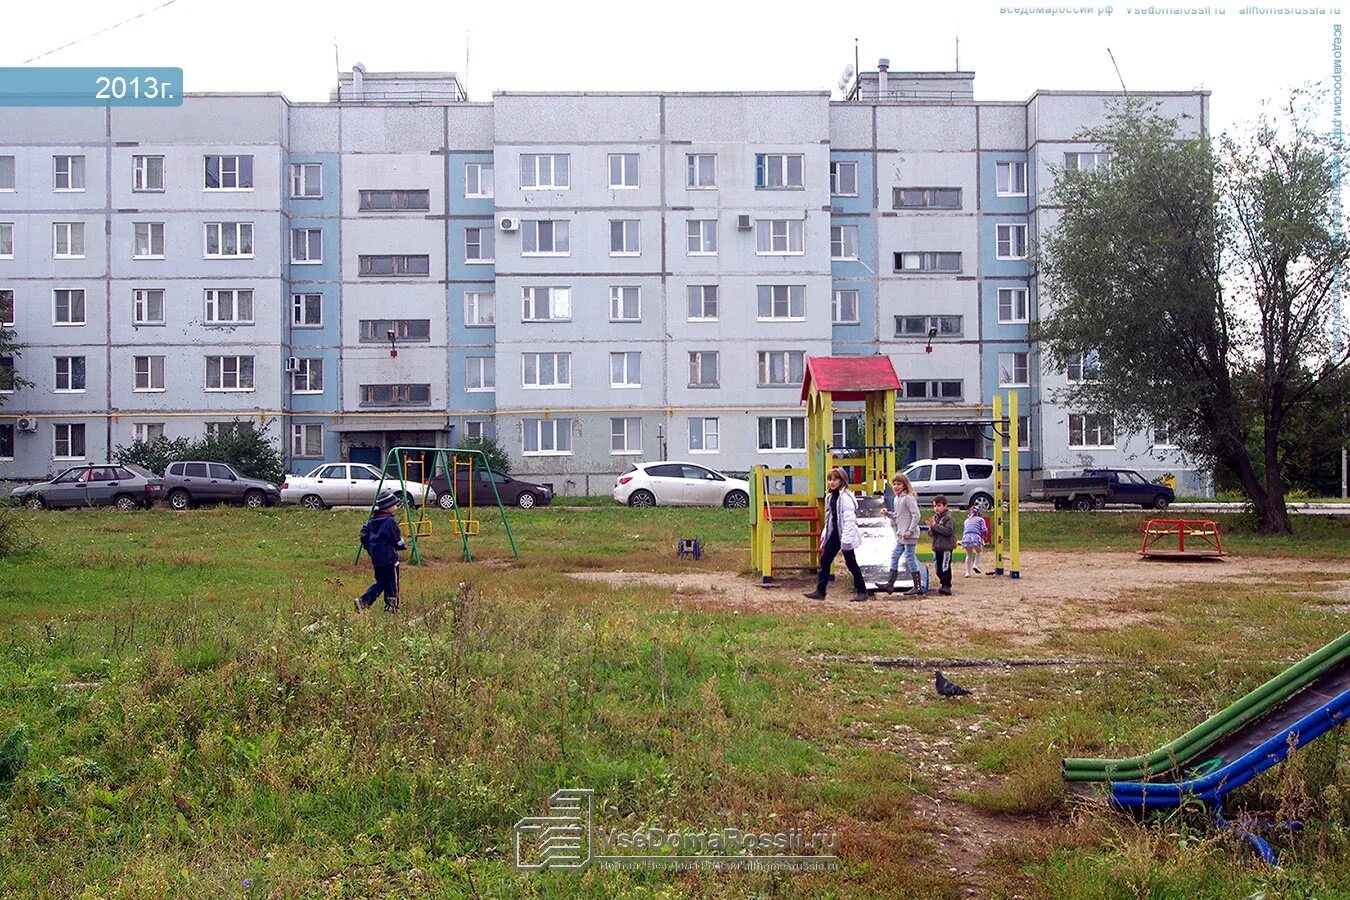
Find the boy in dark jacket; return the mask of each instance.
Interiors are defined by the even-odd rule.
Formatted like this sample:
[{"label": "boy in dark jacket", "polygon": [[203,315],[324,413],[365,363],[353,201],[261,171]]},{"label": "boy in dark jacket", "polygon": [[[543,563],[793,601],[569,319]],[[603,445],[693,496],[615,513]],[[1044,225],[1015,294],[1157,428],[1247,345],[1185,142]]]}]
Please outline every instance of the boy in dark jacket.
[{"label": "boy in dark jacket", "polygon": [[933,499],[934,514],[929,523],[929,530],[935,561],[935,565],[940,582],[939,595],[952,596],[952,555],[957,543],[956,531],[954,521],[948,510],[947,499],[942,494]]},{"label": "boy in dark jacket", "polygon": [[400,501],[394,494],[386,493],[378,499],[375,511],[361,529],[360,539],[363,548],[368,552],[374,569],[375,581],[355,603],[356,611],[360,612],[372,606],[379,594],[384,592],[386,612],[397,613],[399,606],[399,565],[398,552],[407,548],[393,511]]}]

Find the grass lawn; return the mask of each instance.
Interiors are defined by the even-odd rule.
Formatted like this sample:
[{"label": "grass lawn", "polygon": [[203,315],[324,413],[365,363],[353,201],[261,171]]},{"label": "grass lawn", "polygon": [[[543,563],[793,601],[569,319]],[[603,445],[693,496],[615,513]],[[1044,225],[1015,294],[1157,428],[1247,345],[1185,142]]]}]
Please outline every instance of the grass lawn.
[{"label": "grass lawn", "polygon": [[[1350,608],[1350,520],[1298,517],[1294,540],[1256,537],[1225,518],[1224,548],[1255,566],[1220,564],[1181,580],[1131,587],[1141,515],[1023,514],[1024,573],[1015,609],[1079,603],[1038,635],[994,615],[945,618],[936,598],[927,621],[894,617],[891,603],[811,605],[795,589],[752,593],[745,510],[631,510],[606,502],[509,513],[522,558],[512,561],[500,525],[485,517],[473,565],[458,560],[459,539],[440,531],[422,544],[428,565],[404,568],[401,615],[354,614],[350,601],[370,582],[367,560],[353,563],[363,511],[13,511],[32,547],[0,562],[0,897],[1009,897],[1350,897],[1350,754],[1331,736],[1242,789],[1243,804],[1303,819],[1301,836],[1275,839],[1286,865],[1272,871],[1193,811],[1138,822],[1064,790],[1057,768],[1062,755],[1128,755],[1153,749],[1345,630]],[[828,832],[837,836],[838,868],[822,872],[591,870],[581,874],[513,870],[513,825],[543,813],[557,787],[593,788],[595,828]],[[929,668],[879,668],[864,657],[1073,657],[1079,664],[950,670],[975,693],[955,701],[935,696]],[[1096,592],[1073,598],[1045,572],[1118,554],[1119,576],[1102,580],[1101,619],[1091,619]],[[675,558],[677,538],[700,535],[707,551],[699,562]],[[964,599],[995,590],[992,580],[957,584]]]}]

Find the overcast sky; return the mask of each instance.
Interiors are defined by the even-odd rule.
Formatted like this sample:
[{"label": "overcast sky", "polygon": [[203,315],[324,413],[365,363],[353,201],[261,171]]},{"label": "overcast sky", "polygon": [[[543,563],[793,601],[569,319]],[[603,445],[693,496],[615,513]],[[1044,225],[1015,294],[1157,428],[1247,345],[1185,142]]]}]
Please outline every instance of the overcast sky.
[{"label": "overcast sky", "polygon": [[[15,65],[74,40],[74,45],[36,60],[33,65],[154,65],[183,67],[188,91],[280,91],[293,100],[325,100],[335,81],[335,53],[344,70],[359,61],[369,70],[450,70],[462,73],[472,100],[488,100],[498,90],[834,90],[844,66],[853,62],[856,37],[863,69],[873,69],[879,56],[890,57],[893,70],[950,70],[960,38],[960,66],[975,71],[977,99],[1024,100],[1036,89],[1118,89],[1108,46],[1129,89],[1210,89],[1216,130],[1252,117],[1261,98],[1278,98],[1303,81],[1331,82],[1333,26],[1344,18],[1328,5],[1320,15],[1241,14],[1252,4],[1211,4],[1208,15],[1130,14],[1149,5],[1101,4],[1111,14],[1014,14],[1041,4],[871,2],[831,3],[764,2],[672,3],[513,0],[509,3],[454,3],[429,0],[302,0],[175,0],[157,9],[166,0],[64,0],[6,3],[0,65]],[[1271,3],[1255,9],[1319,9],[1316,4]],[[103,34],[81,38],[140,13],[147,14]]]}]

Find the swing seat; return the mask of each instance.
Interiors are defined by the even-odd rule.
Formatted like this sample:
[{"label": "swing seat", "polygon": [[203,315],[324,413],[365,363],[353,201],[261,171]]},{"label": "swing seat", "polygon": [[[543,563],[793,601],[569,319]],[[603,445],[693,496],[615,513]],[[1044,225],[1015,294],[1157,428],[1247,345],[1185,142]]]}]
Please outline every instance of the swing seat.
[{"label": "swing seat", "polygon": [[432,536],[433,532],[433,522],[430,520],[420,520],[409,523],[405,522],[400,523],[400,529],[405,538],[415,534],[418,538]]},{"label": "swing seat", "polygon": [[477,536],[479,533],[479,522],[476,520],[466,520],[462,522],[451,520],[452,532],[457,535]]}]

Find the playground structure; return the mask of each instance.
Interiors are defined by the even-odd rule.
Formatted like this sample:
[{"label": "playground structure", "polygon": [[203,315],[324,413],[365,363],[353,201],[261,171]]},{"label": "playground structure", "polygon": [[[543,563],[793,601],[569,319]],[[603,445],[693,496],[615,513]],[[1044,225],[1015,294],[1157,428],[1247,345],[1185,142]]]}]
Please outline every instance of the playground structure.
[{"label": "playground structure", "polygon": [[[866,357],[808,357],[800,396],[806,405],[806,469],[755,466],[750,474],[751,562],[763,585],[772,583],[776,573],[787,570],[813,571],[818,567],[819,539],[825,516],[826,473],[836,465],[853,471],[849,489],[860,493],[859,526],[863,541],[857,556],[866,578],[870,570],[874,583],[887,575],[893,538],[883,512],[891,475],[896,471],[896,395],[901,385],[890,358],[882,356]],[[983,422],[993,430],[995,479],[990,542],[995,550],[995,574],[1003,575],[1006,561],[1011,577],[1020,578],[1020,530],[1018,504],[1018,429],[1017,394],[1010,392],[1005,406],[1001,395],[993,398],[992,418]],[[834,403],[863,403],[862,447],[832,446]],[[783,480],[784,492],[770,490],[777,479]],[[906,576],[895,585],[908,588],[911,583]]]},{"label": "playground structure", "polygon": [[[1154,519],[1146,520],[1142,528],[1143,537],[1139,554],[1145,558],[1199,559],[1204,558],[1219,558],[1223,556],[1219,523],[1208,519]],[[1171,538],[1175,538],[1176,548],[1171,547]],[[1187,538],[1191,538],[1191,547],[1187,546]]]},{"label": "playground structure", "polygon": [[1222,813],[1226,795],[1319,736],[1336,730],[1350,715],[1350,632],[1345,633],[1175,740],[1146,755],[1117,760],[1072,758],[1062,760],[1063,778],[1074,783],[1106,782],[1112,804],[1122,809],[1139,811],[1172,808],[1197,801],[1207,807],[1219,827],[1232,827],[1268,864],[1279,862],[1272,847],[1245,822],[1230,822]]},{"label": "playground structure", "polygon": [[[475,518],[474,497],[478,472],[491,472],[483,451],[458,448],[394,447],[387,452],[375,498],[383,495],[385,479],[401,478],[404,483],[418,482],[427,485],[438,471],[446,477],[448,490],[451,494],[451,533],[460,537],[463,557],[466,562],[473,562],[469,538],[480,533],[481,521]],[[429,515],[431,503],[425,500],[415,513],[406,493],[400,495],[400,529],[409,544],[409,561],[416,565],[421,565],[420,539],[433,536],[435,530],[434,520]],[[490,477],[482,480],[492,487],[493,497],[514,557],[518,561],[519,553],[494,480]],[[464,485],[463,506],[455,496],[460,483]],[[358,544],[355,561],[359,561],[363,547]],[[369,512],[374,513],[377,504],[373,501]]]}]

